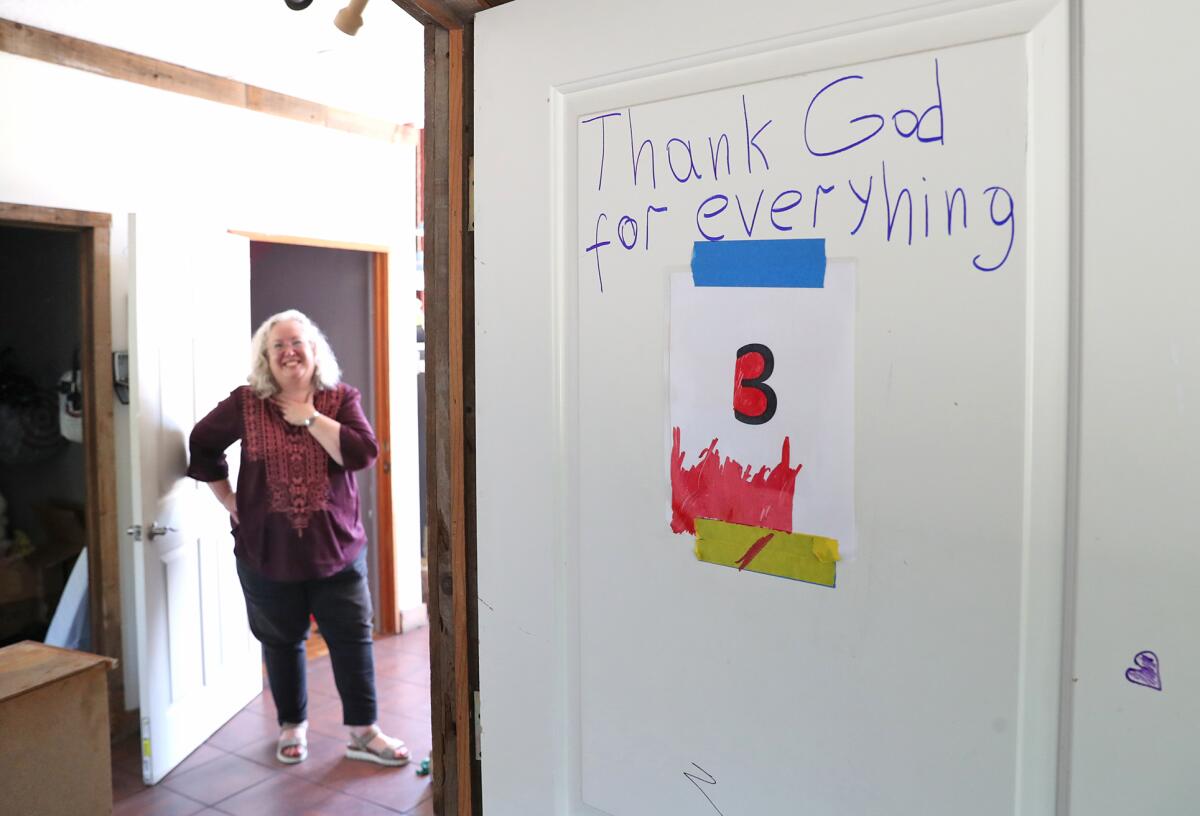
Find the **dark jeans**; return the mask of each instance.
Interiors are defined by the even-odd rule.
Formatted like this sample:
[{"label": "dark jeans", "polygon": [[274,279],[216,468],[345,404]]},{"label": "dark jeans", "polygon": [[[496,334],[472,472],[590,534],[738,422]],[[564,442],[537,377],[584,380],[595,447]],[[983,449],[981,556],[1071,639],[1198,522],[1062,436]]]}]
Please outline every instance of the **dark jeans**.
[{"label": "dark jeans", "polygon": [[372,609],[367,580],[365,548],[363,553],[345,569],[329,577],[307,581],[281,582],[269,580],[238,560],[237,569],[246,600],[250,629],[262,645],[269,683],[280,723],[299,723],[307,720],[306,657],[304,642],[308,636],[310,614],[315,617],[321,634],[328,646],[336,685],[342,701],[344,723],[352,727],[375,724],[377,718],[372,645]]}]

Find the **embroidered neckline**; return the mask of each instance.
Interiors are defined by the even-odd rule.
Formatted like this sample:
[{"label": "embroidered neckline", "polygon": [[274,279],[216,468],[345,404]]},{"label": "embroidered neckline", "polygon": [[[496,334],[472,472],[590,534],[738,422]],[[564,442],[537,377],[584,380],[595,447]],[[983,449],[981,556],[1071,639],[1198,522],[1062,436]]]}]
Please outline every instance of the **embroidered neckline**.
[{"label": "embroidered neckline", "polygon": [[[246,451],[249,461],[264,461],[269,501],[269,512],[284,513],[298,534],[307,528],[312,513],[328,509],[330,501],[330,487],[328,473],[329,456],[306,428],[290,425],[270,400],[258,398],[250,389],[246,389],[242,401]],[[314,399],[315,409],[326,416],[336,416],[343,399],[343,389],[338,387],[317,392]]]}]

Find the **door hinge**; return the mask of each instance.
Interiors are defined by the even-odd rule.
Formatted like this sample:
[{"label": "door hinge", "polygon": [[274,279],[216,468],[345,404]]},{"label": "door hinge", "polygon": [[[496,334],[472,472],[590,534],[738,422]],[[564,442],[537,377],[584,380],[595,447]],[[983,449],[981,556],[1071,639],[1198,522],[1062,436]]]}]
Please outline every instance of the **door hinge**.
[{"label": "door hinge", "polygon": [[474,730],[475,754],[475,760],[482,760],[482,751],[481,742],[482,732],[480,706],[480,694],[477,689],[473,693]]}]

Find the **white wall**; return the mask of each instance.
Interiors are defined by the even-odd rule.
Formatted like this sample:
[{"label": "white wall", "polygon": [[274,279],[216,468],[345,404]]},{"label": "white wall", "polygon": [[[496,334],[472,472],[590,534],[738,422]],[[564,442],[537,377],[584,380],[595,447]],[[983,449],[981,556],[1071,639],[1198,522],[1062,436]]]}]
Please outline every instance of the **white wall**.
[{"label": "white wall", "polygon": [[[128,212],[199,211],[216,214],[232,229],[390,246],[392,291],[396,296],[392,358],[393,500],[398,560],[406,567],[397,594],[401,609],[420,605],[415,367],[410,316],[414,257],[414,149],[183,96],[6,54],[0,54],[0,201],[113,214],[111,242],[113,347],[128,348]],[[129,708],[137,705],[135,643],[130,543],[123,531],[131,524],[129,413],[118,403],[115,417],[124,635],[124,672]]]}]

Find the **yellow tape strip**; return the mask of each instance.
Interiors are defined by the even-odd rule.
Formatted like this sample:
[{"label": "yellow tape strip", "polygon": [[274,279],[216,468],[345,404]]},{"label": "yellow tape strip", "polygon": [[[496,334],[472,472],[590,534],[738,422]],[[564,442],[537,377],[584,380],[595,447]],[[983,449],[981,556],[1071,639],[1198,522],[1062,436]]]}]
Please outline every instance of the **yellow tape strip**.
[{"label": "yellow tape strip", "polygon": [[[839,558],[837,540],[820,536],[777,531],[764,528],[707,519],[696,519],[696,533],[695,552],[697,559],[709,563],[834,587],[836,582],[836,562]],[[769,539],[747,563],[743,560],[756,544],[769,535]]]}]

